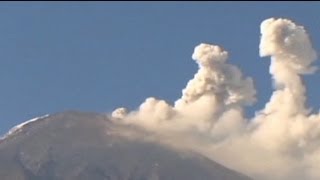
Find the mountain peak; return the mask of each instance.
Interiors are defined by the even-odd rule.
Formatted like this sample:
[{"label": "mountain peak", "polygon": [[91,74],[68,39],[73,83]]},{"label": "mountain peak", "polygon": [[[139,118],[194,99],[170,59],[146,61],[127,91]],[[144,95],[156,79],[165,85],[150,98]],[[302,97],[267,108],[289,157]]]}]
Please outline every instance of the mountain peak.
[{"label": "mountain peak", "polygon": [[79,112],[75,111],[69,111],[52,115],[47,115],[32,119],[15,127],[8,133],[4,143],[0,143],[0,176],[4,180],[28,180],[49,179],[53,180],[64,179],[104,179],[125,180],[146,179],[150,180],[163,179],[180,179],[187,180],[195,179],[246,180],[250,178],[231,170],[201,155],[191,151],[185,151],[181,152],[178,150],[160,143],[137,138],[130,138],[136,134],[145,135],[144,132],[130,126],[115,124],[105,114]]},{"label": "mountain peak", "polygon": [[40,116],[26,121],[22,123],[15,126],[8,131],[9,132],[4,135],[5,136],[0,137],[0,140],[4,140],[4,139],[8,138],[8,137],[20,132],[20,131],[27,126],[31,126],[34,123],[39,120],[45,119],[45,118],[49,117],[49,114],[45,114],[47,115]]}]

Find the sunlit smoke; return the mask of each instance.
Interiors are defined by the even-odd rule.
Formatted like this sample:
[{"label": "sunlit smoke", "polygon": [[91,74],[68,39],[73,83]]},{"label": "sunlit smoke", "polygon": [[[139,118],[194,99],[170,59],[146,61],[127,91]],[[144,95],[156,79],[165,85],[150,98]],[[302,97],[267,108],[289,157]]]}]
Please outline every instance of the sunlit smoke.
[{"label": "sunlit smoke", "polygon": [[216,45],[202,44],[196,46],[192,57],[198,65],[199,69],[183,90],[182,96],[172,105],[163,100],[148,97],[140,106],[138,110],[130,112],[123,108],[119,108],[112,113],[112,117],[120,123],[137,125],[143,127],[159,136],[159,140],[197,151],[226,166],[248,175],[255,179],[264,180],[275,179],[280,180],[299,179],[306,179],[315,180],[320,178],[320,114],[311,114],[306,104],[306,90],[301,76],[305,74],[312,74],[317,69],[311,64],[317,59],[316,53],[304,28],[287,19],[280,19],[270,18],[261,23],[260,57],[271,56],[270,70],[275,89],[264,108],[256,112],[255,118],[244,117],[244,108],[251,105],[256,101],[255,96],[256,92],[252,78],[244,76],[238,67],[227,63],[228,52]]}]

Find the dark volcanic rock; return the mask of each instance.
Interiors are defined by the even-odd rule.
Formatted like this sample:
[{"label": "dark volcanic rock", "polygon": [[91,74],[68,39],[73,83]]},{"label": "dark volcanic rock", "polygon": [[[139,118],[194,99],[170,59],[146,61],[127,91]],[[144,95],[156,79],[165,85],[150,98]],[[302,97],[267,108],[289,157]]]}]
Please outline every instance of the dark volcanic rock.
[{"label": "dark volcanic rock", "polygon": [[75,112],[67,112],[41,118],[35,121],[26,124],[21,127],[14,130],[0,142],[0,174],[1,180],[247,180],[250,178],[226,168],[210,160],[203,156],[193,152],[181,152],[167,146],[144,140],[144,138],[134,138],[135,134],[143,134],[139,129],[128,126],[121,126],[114,123],[105,116],[100,114]]}]

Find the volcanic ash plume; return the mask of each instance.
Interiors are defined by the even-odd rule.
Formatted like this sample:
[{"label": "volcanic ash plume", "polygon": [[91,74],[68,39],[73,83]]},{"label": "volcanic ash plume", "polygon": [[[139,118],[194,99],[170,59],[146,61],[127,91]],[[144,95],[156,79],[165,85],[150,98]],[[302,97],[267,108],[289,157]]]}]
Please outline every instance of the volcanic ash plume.
[{"label": "volcanic ash plume", "polygon": [[[179,126],[174,129],[195,127],[200,130],[211,131],[216,127],[222,126],[223,123],[235,124],[242,119],[242,107],[251,104],[255,101],[255,90],[253,86],[253,82],[251,78],[243,78],[240,70],[236,67],[226,63],[228,57],[228,53],[218,46],[207,44],[200,44],[195,49],[192,58],[198,63],[199,67],[198,71],[188,83],[186,88],[182,91],[182,97],[176,101],[173,107],[166,102],[152,97],[147,99],[140,107],[138,111],[130,113],[127,119],[136,119],[134,120],[129,120],[133,123],[139,122],[144,126],[152,126],[158,129],[160,125],[171,127],[173,123]],[[124,116],[123,108],[119,108],[112,113],[114,117]],[[235,114],[241,116],[234,119],[235,123],[224,117],[232,116]]]},{"label": "volcanic ash plume", "polygon": [[[260,131],[271,131],[263,128],[273,128],[278,130],[278,136],[284,137],[287,132],[291,130],[289,126],[293,126],[302,119],[307,118],[308,110],[305,106],[306,97],[305,94],[305,87],[300,76],[307,73],[311,73],[316,69],[310,65],[316,58],[316,54],[303,27],[295,25],[293,22],[285,19],[267,19],[261,25],[261,31],[260,56],[271,56],[270,72],[273,77],[276,89],[273,93],[270,100],[266,105],[262,112],[269,115],[268,118],[263,118],[260,123],[262,124],[257,133],[261,133]],[[304,124],[310,123],[310,120],[305,120],[306,122],[301,123],[295,128],[303,129]],[[274,136],[277,133],[272,133],[267,137]],[[266,136],[263,132],[261,136]],[[281,128],[283,132],[279,132]]]},{"label": "volcanic ash plume", "polygon": [[316,53],[312,47],[310,40],[304,28],[293,23],[292,21],[284,19],[274,19],[273,18],[264,21],[261,25],[261,29],[260,56],[271,56],[270,74],[272,75],[275,85],[275,89],[269,101],[261,112],[254,120],[259,124],[257,129],[253,132],[252,137],[257,141],[266,149],[273,151],[284,158],[287,158],[287,162],[292,164],[283,164],[296,173],[288,171],[293,174],[299,173],[305,179],[316,179],[320,178],[320,173],[316,173],[312,172],[314,167],[310,163],[307,157],[316,149],[320,149],[318,145],[320,141],[315,138],[320,136],[319,131],[320,120],[318,114],[311,114],[305,104],[306,98],[305,94],[306,90],[300,75],[313,73],[316,69],[310,65],[316,60]]},{"label": "volcanic ash plume", "polygon": [[173,142],[182,147],[193,149],[231,168],[249,175],[255,179],[264,180],[275,179],[280,180],[299,179],[315,180],[320,178],[320,114],[311,114],[309,108],[305,106],[306,98],[306,90],[301,76],[305,74],[312,74],[317,69],[311,65],[316,59],[316,53],[304,28],[287,19],[280,19],[270,18],[261,23],[260,57],[271,56],[270,74],[272,75],[275,90],[263,109],[257,112],[255,117],[251,118],[243,117],[244,106],[252,105],[255,101],[255,91],[252,79],[244,77],[238,68],[227,63],[228,53],[219,46],[207,44],[201,44],[196,47],[192,56],[199,67],[198,71],[188,83],[181,96],[172,106],[163,100],[149,98],[141,105],[137,111],[128,112],[124,109],[117,109],[112,115],[118,122],[133,124],[143,127],[159,136],[160,140],[167,141],[169,136]]},{"label": "volcanic ash plume", "polygon": [[206,44],[200,44],[195,49],[192,58],[198,63],[199,67],[198,72],[195,74],[193,79],[189,81],[182,93],[182,97],[175,102],[175,109],[188,118],[188,116],[198,120],[200,115],[204,121],[209,121],[211,124],[218,120],[224,113],[232,109],[236,109],[241,110],[242,106],[252,104],[255,100],[255,90],[253,86],[253,82],[251,78],[247,78],[243,79],[242,74],[238,68],[232,65],[225,63],[228,57],[228,53],[218,46]]},{"label": "volcanic ash plume", "polygon": [[276,86],[276,90],[273,95],[270,101],[266,106],[265,113],[269,113],[278,109],[278,106],[283,104],[292,106],[281,110],[281,111],[288,114],[301,113],[306,110],[304,109],[305,97],[305,88],[302,82],[300,75],[314,72],[315,68],[311,66],[311,63],[315,61],[316,57],[316,53],[313,49],[307,34],[302,26],[298,26],[286,19],[267,19],[261,25],[261,34],[262,34],[260,46],[260,56],[271,56],[270,72],[272,75]]}]

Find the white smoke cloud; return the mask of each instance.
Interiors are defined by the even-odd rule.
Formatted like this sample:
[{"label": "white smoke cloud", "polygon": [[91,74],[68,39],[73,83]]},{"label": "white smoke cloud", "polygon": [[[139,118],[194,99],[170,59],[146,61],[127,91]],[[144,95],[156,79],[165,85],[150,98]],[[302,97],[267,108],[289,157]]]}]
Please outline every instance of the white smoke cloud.
[{"label": "white smoke cloud", "polygon": [[112,113],[112,117],[119,123],[132,124],[143,127],[158,136],[164,142],[195,150],[226,166],[260,180],[279,179],[277,180],[302,179],[316,180],[320,178],[320,114],[310,114],[309,108],[305,106],[306,98],[306,90],[301,76],[305,74],[312,74],[316,69],[312,64],[316,59],[316,53],[304,28],[287,19],[280,19],[270,18],[261,23],[260,57],[271,56],[270,73],[274,81],[275,89],[269,101],[262,110],[258,111],[255,117],[251,118],[244,117],[243,113],[245,106],[252,105],[255,101],[255,91],[253,81],[250,77],[244,77],[239,69],[235,66],[227,63],[228,53],[219,46],[207,44],[201,44],[196,47],[192,56],[199,67],[198,71],[183,90],[181,98],[171,105],[164,101],[152,97],[147,99],[141,105],[138,110],[129,112],[124,108],[119,108]]}]

